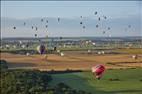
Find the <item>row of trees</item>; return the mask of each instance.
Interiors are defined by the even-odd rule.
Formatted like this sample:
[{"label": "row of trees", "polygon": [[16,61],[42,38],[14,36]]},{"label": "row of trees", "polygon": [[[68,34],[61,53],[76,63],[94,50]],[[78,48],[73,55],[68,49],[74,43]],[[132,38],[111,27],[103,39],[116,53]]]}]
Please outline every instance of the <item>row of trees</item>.
[{"label": "row of trees", "polygon": [[47,72],[43,72],[36,70],[8,70],[7,64],[5,60],[0,60],[1,70],[1,74],[0,78],[1,78],[0,82],[1,84],[0,88],[1,90],[1,94],[90,94],[92,93],[87,93],[84,91],[79,90],[75,90],[70,87],[67,85],[63,83],[60,83],[54,86],[49,86],[49,83],[52,79],[51,74],[50,76]]}]

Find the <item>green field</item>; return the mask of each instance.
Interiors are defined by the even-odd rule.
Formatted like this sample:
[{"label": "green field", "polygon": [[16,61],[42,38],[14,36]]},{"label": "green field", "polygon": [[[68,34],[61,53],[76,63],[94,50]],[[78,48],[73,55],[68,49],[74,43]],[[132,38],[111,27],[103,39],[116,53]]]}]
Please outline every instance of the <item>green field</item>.
[{"label": "green field", "polygon": [[[84,91],[91,92],[93,94],[142,94],[142,69],[138,69],[140,68],[136,69],[126,69],[112,70],[108,70],[105,72],[104,77],[100,80],[96,80],[91,72],[82,72],[74,73],[56,74],[52,74],[53,79],[50,83],[50,85],[56,85],[58,83],[63,82],[70,86],[71,87],[75,89],[86,90]],[[113,79],[113,80],[114,81],[110,81],[110,79]],[[117,81],[115,80],[114,79],[118,79]]]}]

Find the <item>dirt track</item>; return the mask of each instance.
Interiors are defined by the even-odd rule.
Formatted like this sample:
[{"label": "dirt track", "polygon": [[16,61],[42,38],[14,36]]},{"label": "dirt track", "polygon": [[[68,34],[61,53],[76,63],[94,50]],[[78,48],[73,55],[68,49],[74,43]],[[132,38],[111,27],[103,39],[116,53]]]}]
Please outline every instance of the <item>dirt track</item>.
[{"label": "dirt track", "polygon": [[[139,57],[141,57],[136,60],[132,59],[132,54],[107,54],[103,55],[81,54],[73,54],[65,53],[65,55],[66,56],[62,57],[58,55],[52,54],[48,55],[47,59],[46,61],[45,55],[30,55],[32,56],[21,55],[6,53],[1,53],[1,59],[3,59],[9,62],[9,65],[8,63],[9,68],[32,68],[43,70],[53,70],[51,69],[58,70],[64,70],[68,69],[77,70],[75,69],[84,70],[89,70],[93,65],[98,64],[104,64],[108,67],[106,68],[118,68],[135,67],[142,67],[142,55],[139,55]],[[109,63],[111,64],[106,64]]]}]

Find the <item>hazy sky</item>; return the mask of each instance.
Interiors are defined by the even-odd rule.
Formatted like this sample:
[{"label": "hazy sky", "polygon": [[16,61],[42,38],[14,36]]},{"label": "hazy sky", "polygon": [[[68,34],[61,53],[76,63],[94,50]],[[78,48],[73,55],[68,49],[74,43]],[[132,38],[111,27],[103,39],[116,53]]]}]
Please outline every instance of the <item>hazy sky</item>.
[{"label": "hazy sky", "polygon": [[[9,21],[11,21],[11,28],[12,26],[17,24],[16,20],[20,20],[21,22],[25,20],[27,21],[27,19],[33,21],[34,19],[32,18],[39,19],[37,18],[47,17],[51,19],[52,18],[57,19],[55,18],[59,17],[64,20],[68,20],[63,22],[69,23],[74,21],[75,23],[75,18],[77,22],[78,21],[80,20],[79,16],[83,16],[86,21],[85,25],[88,25],[88,29],[86,29],[85,33],[80,30],[80,27],[74,27],[75,25],[68,27],[66,25],[60,25],[62,26],[57,28],[53,26],[57,23],[53,23],[49,31],[49,36],[108,36],[97,32],[97,29],[95,33],[92,28],[97,24],[97,20],[93,27],[91,19],[98,19],[96,18],[101,17],[104,15],[108,17],[108,23],[106,22],[107,26],[109,23],[112,26],[114,26],[108,34],[112,36],[135,36],[142,35],[141,27],[141,23],[142,19],[141,20],[142,12],[141,14],[142,8],[142,1],[92,1],[1,1],[1,15],[2,19],[6,19],[2,21],[6,21],[8,22],[1,22],[5,24],[1,26],[2,37],[14,37],[14,36],[18,37],[22,37],[26,36],[31,37],[34,32],[29,29],[25,27],[21,27],[20,26],[19,32],[15,30],[15,32],[11,33],[7,23],[10,23]],[[131,30],[130,34],[125,34],[121,32],[123,27],[123,29],[128,29],[127,26],[130,24],[133,30]],[[30,31],[28,33],[24,31],[24,35],[22,31],[20,33],[20,29],[21,29]],[[45,36],[46,35],[41,32],[39,32],[40,37],[41,36]],[[124,21],[124,22],[126,26],[122,26],[123,23],[119,21],[120,20]],[[94,12],[97,11],[98,13],[95,18]],[[40,28],[41,30],[45,30],[46,29]],[[13,19],[14,20],[9,20],[9,19]],[[102,26],[102,28],[106,28],[104,27]],[[73,19],[72,21],[70,20]],[[49,25],[50,27],[50,22]]]}]

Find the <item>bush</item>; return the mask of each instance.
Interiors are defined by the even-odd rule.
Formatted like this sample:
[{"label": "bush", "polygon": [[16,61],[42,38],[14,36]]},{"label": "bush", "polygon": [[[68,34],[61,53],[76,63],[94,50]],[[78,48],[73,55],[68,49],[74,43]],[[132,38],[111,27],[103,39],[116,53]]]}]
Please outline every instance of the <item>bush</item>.
[{"label": "bush", "polygon": [[84,91],[79,90],[79,91],[73,89],[67,85],[63,83],[60,83],[56,85],[53,87],[49,86],[48,84],[52,79],[50,75],[46,72],[42,72],[35,70],[10,70],[2,72],[1,79],[1,84],[0,89],[1,87],[1,94],[89,94],[91,93],[87,93]]},{"label": "bush", "polygon": [[3,72],[2,71],[1,80],[1,87],[0,87],[2,90],[1,89],[2,93],[3,94],[7,94],[9,92],[13,93],[12,92],[14,93],[12,94],[19,94],[17,93],[22,94],[20,93],[24,94],[35,92],[41,92],[45,91],[48,86],[48,84],[52,79],[50,75],[48,73],[37,71],[25,70],[27,71],[23,70],[12,70],[10,71],[11,70]]},{"label": "bush", "polygon": [[8,68],[7,62],[4,60],[0,60],[0,70],[3,71],[7,70]]},{"label": "bush", "polygon": [[73,89],[67,85],[63,83],[60,83],[53,87],[49,86],[48,84],[52,79],[52,78],[49,74],[48,72],[43,72],[36,70],[8,70],[8,67],[6,62],[5,60],[1,60],[1,68],[2,70],[6,70],[8,71],[5,71],[1,72],[1,87],[0,85],[1,90],[1,94],[89,94],[91,93],[87,93],[84,91],[78,91]]}]

